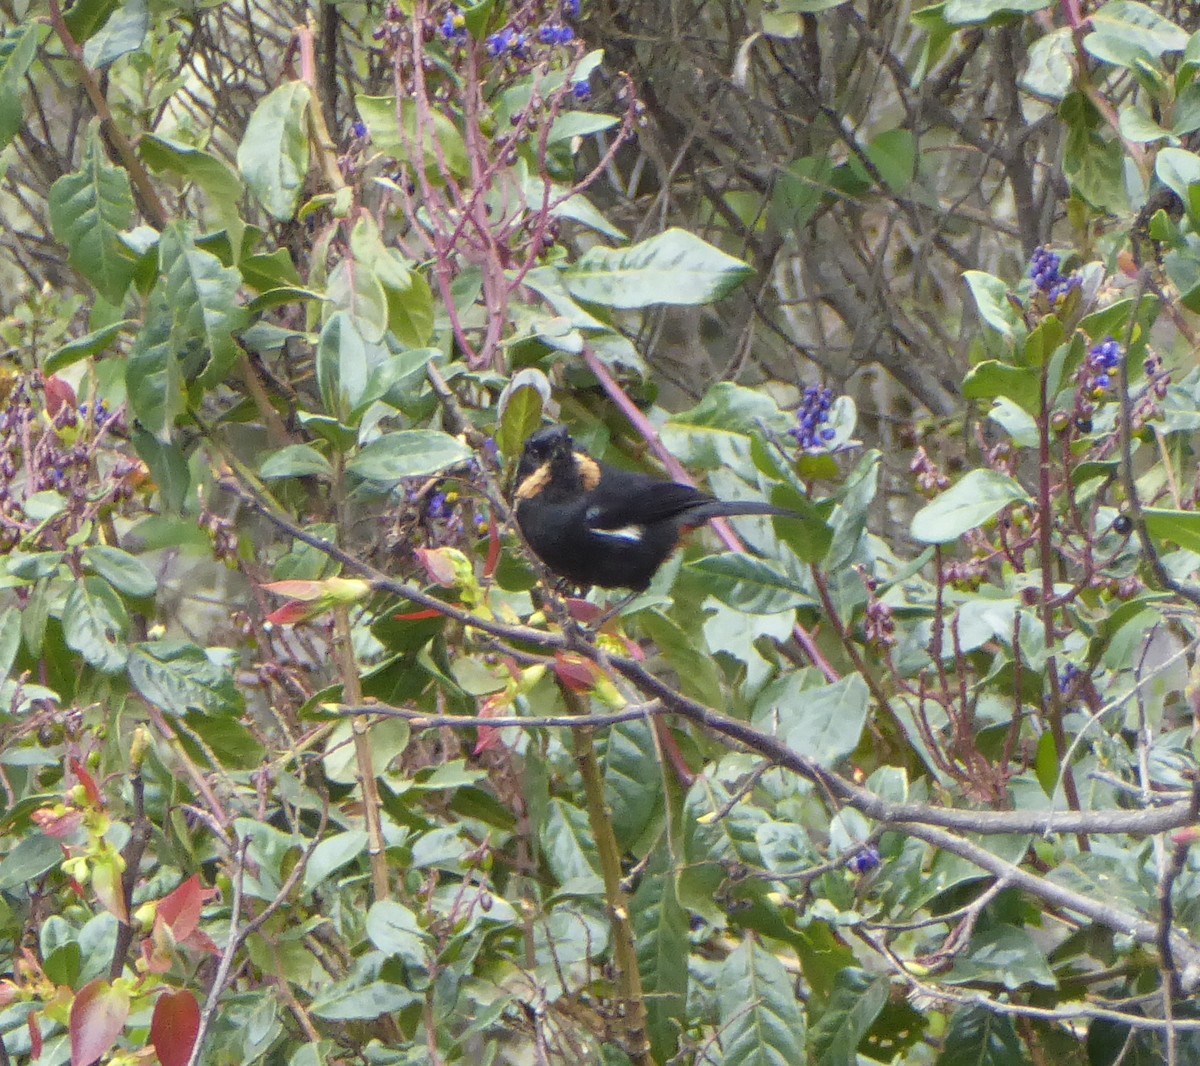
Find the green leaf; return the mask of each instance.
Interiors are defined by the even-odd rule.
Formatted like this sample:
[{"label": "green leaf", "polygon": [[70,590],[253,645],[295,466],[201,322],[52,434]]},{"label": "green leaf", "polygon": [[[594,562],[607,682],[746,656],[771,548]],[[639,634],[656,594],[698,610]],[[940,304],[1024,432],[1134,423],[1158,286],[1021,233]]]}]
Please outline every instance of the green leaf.
[{"label": "green leaf", "polygon": [[636,850],[638,842],[647,829],[657,818],[662,800],[663,782],[652,728],[645,720],[619,724],[609,731],[604,743],[602,764],[606,801],[611,811],[614,834],[623,850]]},{"label": "green leaf", "polygon": [[[625,241],[626,235],[617,227],[581,193],[570,195],[567,187],[546,182],[539,178],[529,178],[524,185],[524,196],[527,209],[535,213],[542,211],[545,204],[550,217],[570,219],[590,228],[616,241]],[[540,270],[548,269],[557,276],[557,268],[534,268]]]},{"label": "green leaf", "polygon": [[770,614],[818,605],[817,601],[789,575],[773,564],[746,554],[729,552],[705,557],[688,564],[689,569],[706,577],[708,591],[720,601],[740,611],[757,614]]},{"label": "green leaf", "polygon": [[563,280],[571,296],[583,301],[621,309],[635,309],[661,304],[689,306],[710,303],[728,293],[752,273],[752,268],[683,229],[669,229],[663,233],[625,249],[592,248],[563,273]]},{"label": "green leaf", "polygon": [[79,361],[104,351],[123,332],[129,331],[139,324],[134,320],[121,320],[68,342],[54,351],[41,366],[44,374],[51,375]]},{"label": "green leaf", "polygon": [[[869,689],[860,674],[849,674],[837,682],[818,688],[805,690],[803,702],[798,705],[779,709],[781,725],[785,732],[786,743],[803,752],[824,766],[831,767],[852,754],[859,744],[869,709]],[[755,714],[763,713],[761,703]]]},{"label": "green leaf", "polygon": [[1053,5],[1054,0],[947,0],[943,10],[943,16],[946,22],[952,25],[973,25],[1008,16],[1026,14],[1042,10]]},{"label": "green leaf", "polygon": [[806,1061],[806,1021],[795,994],[793,981],[777,958],[752,939],[747,938],[725,961],[718,972],[717,987],[718,1025],[721,1033],[725,1062],[746,1066],[791,1066]]},{"label": "green leaf", "polygon": [[470,458],[473,453],[463,443],[446,433],[429,430],[410,430],[390,433],[368,444],[348,465],[348,469],[357,476],[367,480],[389,483],[408,477],[427,476],[441,472]]},{"label": "green leaf", "polygon": [[969,270],[964,272],[963,276],[969,287],[981,317],[986,324],[1006,337],[1011,337],[1018,323],[1018,315],[1008,298],[1009,289],[1002,280],[984,272],[976,270]]},{"label": "green leaf", "polygon": [[1170,543],[1195,552],[1200,552],[1200,512],[1152,508],[1144,508],[1142,512],[1148,534],[1156,543],[1160,550]]},{"label": "green leaf", "polygon": [[20,838],[0,861],[0,891],[26,890],[44,874],[61,863],[63,859],[62,843],[42,833],[34,831]]},{"label": "green leaf", "polygon": [[866,155],[874,165],[885,185],[893,192],[902,193],[911,185],[916,173],[917,152],[915,138],[908,129],[895,129],[882,132],[870,142],[866,149]]},{"label": "green leaf", "polygon": [[[317,844],[309,858],[304,875],[304,890],[309,891],[322,885],[336,872],[366,853],[369,837],[364,830],[353,829],[327,836]],[[371,920],[368,914],[368,936]]]},{"label": "green leaf", "polygon": [[137,455],[146,463],[158,491],[163,510],[172,514],[181,513],[190,488],[190,471],[181,447],[176,443],[164,443],[151,433],[135,426],[130,433]]},{"label": "green leaf", "polygon": [[1164,147],[1157,154],[1155,166],[1156,174],[1160,180],[1179,196],[1194,223],[1198,216],[1194,208],[1190,189],[1200,183],[1200,156],[1180,148]]},{"label": "green leaf", "polygon": [[911,525],[911,535],[921,543],[938,544],[950,543],[969,530],[979,527],[1014,502],[1029,502],[1030,498],[1020,484],[1012,478],[991,469],[977,469],[971,471],[956,484],[933,500],[914,515]]},{"label": "green leaf", "polygon": [[360,987],[348,988],[342,983],[335,984],[315,999],[308,1009],[318,1017],[332,1021],[365,1021],[396,1012],[423,999],[421,995],[402,986],[384,981],[373,981]]},{"label": "green leaf", "polygon": [[83,550],[82,559],[84,566],[93,570],[106,580],[120,592],[135,598],[152,596],[157,591],[157,581],[153,574],[141,561],[122,549],[104,545],[91,545]]},{"label": "green leaf", "polygon": [[780,0],[776,9],[784,13],[819,13],[840,6],[849,0]]},{"label": "green leaf", "polygon": [[666,615],[656,610],[641,612],[638,618],[638,625],[653,641],[656,648],[666,659],[679,679],[680,688],[684,694],[710,706],[721,706],[723,702],[720,672],[715,662],[706,650],[696,645],[696,640]]},{"label": "green leaf", "polygon": [[1157,60],[1166,52],[1184,50],[1188,43],[1188,35],[1184,30],[1156,12],[1146,4],[1129,0],[1111,0],[1089,16],[1089,24],[1093,32],[1084,37],[1084,47],[1093,54],[1106,43],[1113,42],[1117,48],[1136,48]]},{"label": "green leaf", "polygon": [[0,681],[8,676],[16,659],[21,644],[21,612],[13,610],[0,611]]},{"label": "green leaf", "polygon": [[498,428],[496,432],[496,442],[502,454],[509,457],[518,456],[526,439],[540,426],[543,410],[551,401],[551,385],[544,373],[536,368],[525,368],[515,374],[502,391],[498,401]]},{"label": "green leaf", "polygon": [[333,469],[330,461],[315,448],[309,445],[298,444],[285,447],[266,456],[260,467],[259,474],[265,480],[269,480],[305,476],[315,476],[331,479],[333,475]]},{"label": "green leaf", "polygon": [[5,46],[12,42],[11,47],[0,51],[0,150],[8,145],[25,122],[22,98],[26,84],[25,79],[40,46],[50,32],[50,27],[39,20],[30,19],[2,40]]},{"label": "green leaf", "polygon": [[433,294],[428,281],[420,271],[411,271],[409,287],[404,291],[385,286],[388,327],[399,343],[408,348],[421,348],[430,343],[433,333],[435,319]]},{"label": "green leaf", "polygon": [[[263,754],[262,740],[232,715],[190,709],[182,717],[186,728],[180,729],[180,743],[184,745],[192,759],[198,763],[225,772],[232,770],[249,770],[261,765]],[[203,747],[194,743],[191,733],[203,743]]]},{"label": "green leaf", "polygon": [[687,913],[679,902],[669,849],[664,839],[651,859],[647,871],[631,901],[637,956],[646,1003],[649,1036],[653,1061],[663,1063],[669,1061],[677,1052],[680,1032],[687,1028],[688,964],[690,949]]},{"label": "green leaf", "polygon": [[971,1006],[959,1009],[953,1016],[940,1054],[936,1060],[936,1066],[1027,1066],[1030,1059],[1019,1039],[1011,1019],[978,1006]]},{"label": "green leaf", "polygon": [[[414,101],[405,99],[398,109],[394,97],[374,97],[358,95],[354,100],[360,116],[369,129],[373,148],[401,161],[412,161],[417,143],[417,111]],[[438,157],[435,141],[450,173],[456,177],[466,177],[470,170],[465,143],[457,127],[448,117],[435,110],[432,116],[432,126],[424,130],[424,142],[421,147],[422,165],[436,177],[438,170]]]},{"label": "green leaf", "polygon": [[383,341],[388,328],[388,297],[382,284],[373,270],[353,258],[348,258],[337,264],[331,273],[327,288],[327,296],[337,307],[353,320],[355,326],[364,341],[373,345]]},{"label": "green leaf", "polygon": [[381,342],[368,342],[362,331],[367,321],[346,311],[337,311],[328,318],[319,338],[316,359],[317,382],[326,412],[343,424],[351,424],[354,414],[362,414],[362,403],[367,396],[373,376],[389,359],[388,349]]},{"label": "green leaf", "polygon": [[829,184],[833,171],[833,163],[826,155],[804,157],[791,163],[776,176],[768,208],[768,214],[773,227],[782,234],[795,233],[802,229],[815,213],[821,202],[831,189]]},{"label": "green leaf", "polygon": [[1024,73],[1021,78],[1021,87],[1033,94],[1052,100],[1062,100],[1073,87],[1075,75],[1075,43],[1071,28],[1064,26],[1038,37],[1029,49]]},{"label": "green leaf", "polygon": [[290,221],[294,216],[309,164],[309,148],[305,125],[306,111],[310,104],[310,91],[302,81],[291,81],[279,86],[260,101],[250,119],[237,153],[238,167],[249,188],[270,214],[279,221]]},{"label": "green leaf", "polygon": [[890,981],[886,976],[874,977],[857,968],[851,967],[837,971],[834,981],[834,989],[824,1010],[810,1030],[810,1039],[817,1066],[854,1066],[859,1061],[858,1049],[889,999]]},{"label": "green leaf", "polygon": [[1035,448],[1040,440],[1040,436],[1037,424],[1032,415],[1012,401],[1004,398],[994,400],[987,417],[1002,427],[1020,448]]},{"label": "green leaf", "polygon": [[[392,900],[379,900],[372,904],[366,916],[366,933],[372,944],[381,952],[401,959],[407,964],[414,967],[426,967],[429,962],[428,934],[422,929],[414,912],[399,902]],[[366,851],[366,833],[355,831],[363,839],[358,851]]]},{"label": "green leaf", "polygon": [[215,714],[239,714],[244,703],[230,673],[212,661],[202,648],[186,641],[162,640],[137,644],[133,647],[129,661],[129,676],[135,688],[148,701],[169,714],[181,716],[193,709]]},{"label": "green leaf", "polygon": [[63,608],[62,622],[64,635],[68,647],[77,652],[89,663],[105,673],[114,673],[124,668],[128,659],[128,650],[122,641],[129,631],[129,617],[119,596],[109,583],[100,577],[89,577],[72,585]]},{"label": "green leaf", "polygon": [[1051,988],[1057,987],[1057,982],[1048,964],[1045,954],[1027,930],[1014,925],[994,925],[973,936],[968,954],[957,958],[950,973],[945,979],[948,983],[1001,982],[1011,991],[1028,984],[1036,984]]},{"label": "green leaf", "polygon": [[120,306],[135,269],[135,261],[121,239],[121,231],[131,225],[134,206],[128,175],[124,169],[110,165],[99,137],[98,123],[93,123],[88,132],[81,169],[56,180],[49,193],[50,220],[55,237],[67,247],[69,261],[111,305]]},{"label": "green leaf", "polygon": [[587,816],[584,811],[562,799],[556,797],[551,799],[546,819],[541,828],[541,844],[547,865],[561,886],[574,894],[582,895],[599,894],[602,890],[602,883],[594,865],[596,850]]},{"label": "green leaf", "polygon": [[[240,246],[245,225],[238,212],[244,192],[244,186],[239,176],[228,164],[209,152],[151,133],[143,133],[138,140],[138,151],[147,164],[157,173],[167,172],[194,183],[206,194],[208,205],[229,234],[231,242],[235,248]],[[287,256],[285,248],[276,251]]]},{"label": "green leaf", "polygon": [[152,291],[145,322],[140,330],[126,363],[126,387],[130,408],[143,428],[163,444],[170,440],[176,420],[186,407],[183,372],[172,341],[173,324],[170,303],[161,284]]},{"label": "green leaf", "polygon": [[171,347],[190,377],[195,378],[201,387],[210,388],[225,381],[239,354],[233,335],[248,323],[247,312],[236,303],[241,280],[237,269],[224,267],[216,256],[195,246],[190,235],[179,223],[167,226],[160,241],[160,258],[164,276],[162,284],[172,315]]},{"label": "green leaf", "polygon": [[559,143],[578,137],[589,136],[610,129],[619,124],[619,119],[611,115],[596,112],[578,111],[567,111],[560,114],[551,127],[547,139],[547,145]]},{"label": "green leaf", "polygon": [[95,35],[88,40],[84,48],[84,60],[88,66],[98,70],[110,65],[117,59],[142,47],[149,25],[149,14],[146,0],[124,0]]}]

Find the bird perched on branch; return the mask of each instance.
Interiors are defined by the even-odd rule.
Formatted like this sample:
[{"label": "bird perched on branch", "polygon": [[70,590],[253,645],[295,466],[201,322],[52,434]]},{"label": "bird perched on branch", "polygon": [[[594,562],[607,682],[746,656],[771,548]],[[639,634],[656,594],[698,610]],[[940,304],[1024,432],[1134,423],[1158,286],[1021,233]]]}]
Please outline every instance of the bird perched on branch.
[{"label": "bird perched on branch", "polygon": [[679,544],[684,532],[717,517],[743,515],[773,515],[797,518],[799,514],[764,503],[723,501],[688,485],[609,467],[577,449],[565,427],[553,426],[534,433],[526,443],[518,469],[515,503],[516,519],[531,549],[552,572],[575,584],[645,591],[655,573]]}]

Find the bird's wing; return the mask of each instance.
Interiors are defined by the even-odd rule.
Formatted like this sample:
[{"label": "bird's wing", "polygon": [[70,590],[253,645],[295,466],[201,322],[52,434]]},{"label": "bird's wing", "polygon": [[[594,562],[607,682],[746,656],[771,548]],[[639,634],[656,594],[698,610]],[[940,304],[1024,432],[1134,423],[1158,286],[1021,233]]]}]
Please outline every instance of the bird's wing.
[{"label": "bird's wing", "polygon": [[585,515],[586,524],[597,530],[613,530],[669,520],[713,501],[713,497],[687,485],[605,467],[599,488],[592,493]]}]

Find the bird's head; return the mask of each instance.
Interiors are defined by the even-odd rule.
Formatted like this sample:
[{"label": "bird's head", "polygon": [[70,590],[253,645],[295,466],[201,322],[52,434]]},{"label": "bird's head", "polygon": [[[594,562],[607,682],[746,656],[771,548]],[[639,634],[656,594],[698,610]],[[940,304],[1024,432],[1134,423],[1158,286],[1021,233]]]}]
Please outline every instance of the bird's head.
[{"label": "bird's head", "polygon": [[518,468],[516,495],[518,501],[532,499],[551,486],[560,491],[590,491],[600,480],[600,467],[585,453],[575,450],[574,441],[564,426],[550,426],[535,432],[526,442]]}]

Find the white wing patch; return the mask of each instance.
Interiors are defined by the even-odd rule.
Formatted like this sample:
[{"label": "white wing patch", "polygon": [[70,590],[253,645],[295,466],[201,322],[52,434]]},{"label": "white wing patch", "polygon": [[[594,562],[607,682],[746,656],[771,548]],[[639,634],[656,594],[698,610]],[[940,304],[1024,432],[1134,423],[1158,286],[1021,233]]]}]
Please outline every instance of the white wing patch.
[{"label": "white wing patch", "polygon": [[645,525],[629,525],[613,529],[591,528],[591,532],[599,536],[636,543],[641,541],[645,534]]}]

